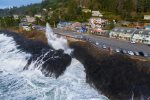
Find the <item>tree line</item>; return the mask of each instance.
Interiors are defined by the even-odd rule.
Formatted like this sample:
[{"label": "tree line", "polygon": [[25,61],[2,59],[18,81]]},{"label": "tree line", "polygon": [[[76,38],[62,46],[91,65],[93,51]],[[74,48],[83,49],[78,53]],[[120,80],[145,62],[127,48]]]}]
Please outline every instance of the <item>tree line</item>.
[{"label": "tree line", "polygon": [[7,16],[5,17],[0,17],[0,28],[5,28],[9,27],[18,26],[20,22],[20,19],[14,19],[14,17],[12,16]]},{"label": "tree line", "polygon": [[143,15],[146,14],[150,14],[150,0],[44,0],[41,5],[41,7],[52,8],[53,10],[57,10],[59,14],[60,17],[61,15],[61,19],[70,20],[76,20],[81,19],[81,21],[85,21],[89,16],[90,18],[90,14],[87,14],[81,11],[83,10],[81,9],[85,8],[93,10],[99,10],[105,13],[106,12],[110,12],[116,15],[120,15],[122,19],[143,19]]},{"label": "tree line", "polygon": [[[23,15],[28,15],[33,16],[36,14],[40,13],[45,16],[45,20],[51,23],[56,23],[62,20],[69,21],[78,21],[82,22],[87,21],[87,19],[91,17],[91,13],[86,13],[82,12],[83,7],[84,8],[93,10],[97,10],[101,11],[105,13],[110,12],[113,14],[118,15],[120,15],[122,19],[142,19],[144,14],[150,14],[150,0],[43,0],[42,3],[38,4],[33,4],[25,6],[19,7],[14,7],[10,9],[0,9],[0,16],[4,16],[16,14]],[[46,8],[47,12],[43,11],[44,8],[45,10]],[[54,12],[51,14],[48,13],[52,11]],[[109,14],[108,15],[109,17]]]}]

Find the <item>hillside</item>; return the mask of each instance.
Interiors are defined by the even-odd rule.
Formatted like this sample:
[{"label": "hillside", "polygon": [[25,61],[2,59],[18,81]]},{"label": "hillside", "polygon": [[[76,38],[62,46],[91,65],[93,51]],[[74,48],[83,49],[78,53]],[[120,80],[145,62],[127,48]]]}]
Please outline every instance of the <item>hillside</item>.
[{"label": "hillside", "polygon": [[109,15],[118,15],[123,19],[142,19],[144,14],[150,14],[150,0],[43,0],[41,4],[32,4],[27,6],[23,6],[18,8],[16,7],[11,8],[13,9],[6,9],[0,10],[0,16],[3,16],[15,14],[29,15],[33,16],[35,14],[39,13],[43,13],[43,9],[51,10],[55,12],[54,16],[59,15],[58,17],[59,17],[63,20],[73,20],[82,19],[83,22],[85,20],[84,17],[89,15],[82,14],[81,12],[82,8],[87,8],[93,10],[99,10],[106,14],[106,16]]}]

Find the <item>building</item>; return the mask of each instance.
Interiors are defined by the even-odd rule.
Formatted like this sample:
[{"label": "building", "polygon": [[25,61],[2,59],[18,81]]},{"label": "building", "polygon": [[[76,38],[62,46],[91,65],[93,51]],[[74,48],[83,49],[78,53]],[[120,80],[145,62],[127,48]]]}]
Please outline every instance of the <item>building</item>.
[{"label": "building", "polygon": [[91,13],[91,10],[89,9],[82,9],[82,12],[87,13]]},{"label": "building", "polygon": [[28,23],[32,23],[35,22],[35,18],[30,16],[26,16],[26,19]]},{"label": "building", "polygon": [[37,18],[42,18],[42,15],[40,14],[35,14],[34,17]]},{"label": "building", "polygon": [[108,20],[106,20],[99,18],[91,18],[89,21],[90,24],[92,28],[100,28],[104,27],[107,21]]},{"label": "building", "polygon": [[98,11],[92,11],[92,16],[95,17],[103,17],[103,15]]},{"label": "building", "polygon": [[57,24],[57,28],[64,28],[69,26],[73,23],[67,22],[60,22]]},{"label": "building", "polygon": [[19,19],[19,15],[13,15],[13,17],[15,20]]},{"label": "building", "polygon": [[21,18],[21,22],[27,22],[27,21],[26,17],[22,17],[24,18]]},{"label": "building", "polygon": [[137,43],[150,44],[150,30],[141,29],[133,28],[129,28],[119,27],[115,27],[117,28],[112,29],[109,34],[109,37],[112,38],[120,39],[125,40],[132,41],[130,42]]},{"label": "building", "polygon": [[132,41],[138,43],[150,44],[150,30],[139,29],[135,31],[132,38]]},{"label": "building", "polygon": [[144,15],[144,20],[150,20],[150,15]]},{"label": "building", "polygon": [[132,37],[134,33],[137,29],[135,28],[126,28],[122,27],[119,27],[112,29],[109,34],[109,37],[112,38],[121,39],[131,41],[132,39]]}]

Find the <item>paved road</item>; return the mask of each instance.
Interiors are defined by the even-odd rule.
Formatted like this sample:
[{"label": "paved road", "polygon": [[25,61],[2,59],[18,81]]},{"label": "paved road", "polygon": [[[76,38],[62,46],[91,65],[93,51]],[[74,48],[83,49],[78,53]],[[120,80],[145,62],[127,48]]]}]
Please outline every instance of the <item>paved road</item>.
[{"label": "paved road", "polygon": [[106,47],[110,47],[115,50],[117,49],[122,50],[137,52],[142,52],[146,55],[149,55],[150,57],[150,46],[142,44],[133,44],[127,41],[114,39],[110,38],[103,37],[99,36],[90,35],[86,34],[77,34],[76,32],[70,31],[65,31],[57,29],[54,29],[55,34],[56,33],[59,33],[64,35],[68,35],[76,38],[84,37],[82,39],[88,40],[87,41],[92,43],[95,44],[97,43],[98,44],[97,46],[101,48],[104,44]]}]

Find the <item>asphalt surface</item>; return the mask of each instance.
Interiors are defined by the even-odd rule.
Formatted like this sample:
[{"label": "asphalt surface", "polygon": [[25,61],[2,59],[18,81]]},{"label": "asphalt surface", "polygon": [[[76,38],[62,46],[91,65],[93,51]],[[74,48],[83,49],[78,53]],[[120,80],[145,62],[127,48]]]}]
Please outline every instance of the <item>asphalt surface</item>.
[{"label": "asphalt surface", "polygon": [[120,50],[120,51],[122,50],[136,52],[143,52],[144,54],[145,55],[150,57],[150,46],[143,44],[133,43],[135,44],[128,42],[130,41],[127,41],[115,39],[105,37],[92,35],[84,34],[80,34],[76,32],[70,31],[66,31],[58,29],[54,29],[54,32],[57,33],[64,35],[66,35],[76,38],[88,41],[89,42],[96,45],[97,47],[102,48],[104,47],[109,48],[109,47],[116,51],[116,49]]}]

